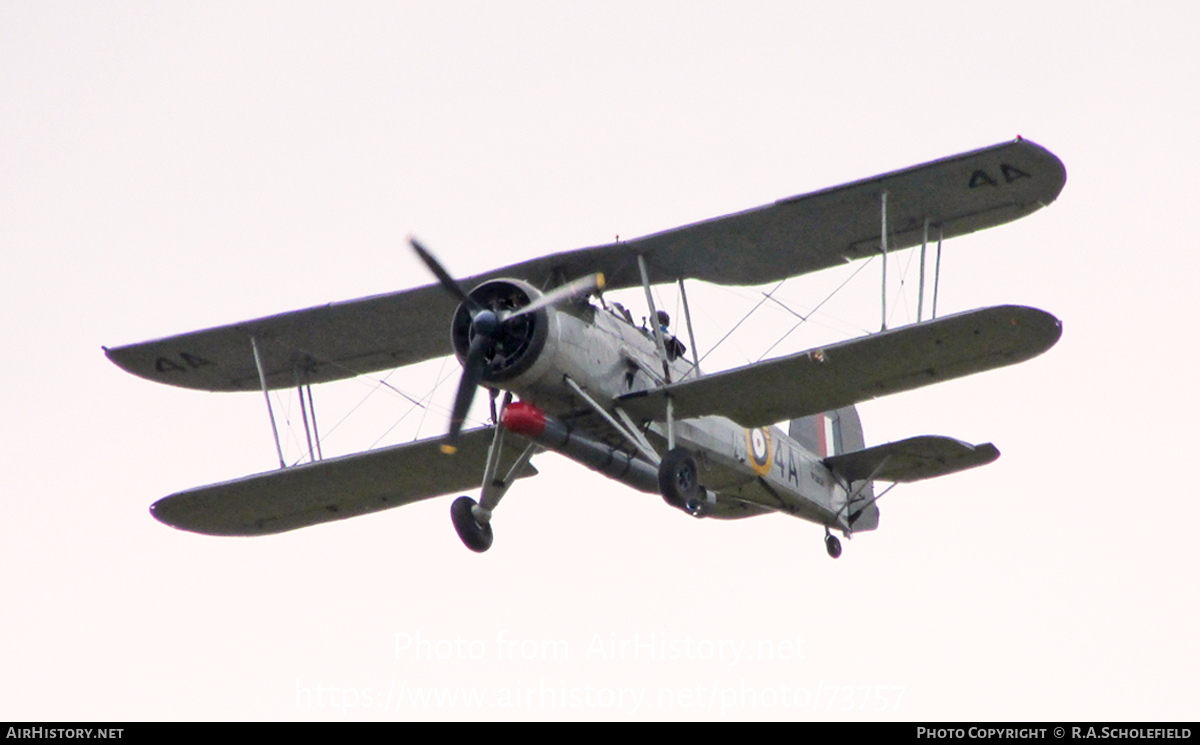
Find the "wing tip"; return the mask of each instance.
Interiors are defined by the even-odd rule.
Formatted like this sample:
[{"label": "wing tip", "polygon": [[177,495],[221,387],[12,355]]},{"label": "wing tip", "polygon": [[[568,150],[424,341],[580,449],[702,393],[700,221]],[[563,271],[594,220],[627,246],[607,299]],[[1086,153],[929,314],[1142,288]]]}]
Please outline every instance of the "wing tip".
[{"label": "wing tip", "polygon": [[223,537],[254,537],[274,534],[282,531],[278,529],[268,529],[260,522],[251,527],[245,524],[229,520],[218,520],[206,519],[193,513],[182,499],[187,493],[181,493],[162,498],[150,505],[149,512],[154,519],[166,526],[184,532],[208,536]]},{"label": "wing tip", "polygon": [[[1025,318],[1024,325],[1037,337],[1030,342],[1031,357],[1040,355],[1053,347],[1060,341],[1063,331],[1063,321],[1047,311],[1028,306],[1006,306],[1012,309],[1014,313]],[[1016,316],[1010,321],[1014,325],[1021,325],[1022,321]]]},{"label": "wing tip", "polygon": [[1018,134],[1016,138],[1011,144],[1027,148],[1035,152],[1050,164],[1054,172],[1049,178],[1050,187],[1044,197],[1038,200],[1039,207],[1044,207],[1054,202],[1061,193],[1067,180],[1067,172],[1064,164],[1061,159],[1047,148]]},{"label": "wing tip", "polygon": [[981,459],[980,466],[992,463],[999,459],[1001,453],[997,447],[992,443],[988,442],[972,446],[975,451],[981,453]]}]

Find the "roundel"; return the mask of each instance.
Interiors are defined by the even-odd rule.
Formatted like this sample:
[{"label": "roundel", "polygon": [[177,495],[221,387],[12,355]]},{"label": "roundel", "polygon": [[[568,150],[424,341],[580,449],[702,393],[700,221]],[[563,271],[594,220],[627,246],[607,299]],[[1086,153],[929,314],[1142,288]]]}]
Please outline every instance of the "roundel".
[{"label": "roundel", "polygon": [[759,428],[746,431],[748,449],[752,468],[760,475],[765,475],[770,469],[772,457],[772,452],[770,436],[767,428]]}]

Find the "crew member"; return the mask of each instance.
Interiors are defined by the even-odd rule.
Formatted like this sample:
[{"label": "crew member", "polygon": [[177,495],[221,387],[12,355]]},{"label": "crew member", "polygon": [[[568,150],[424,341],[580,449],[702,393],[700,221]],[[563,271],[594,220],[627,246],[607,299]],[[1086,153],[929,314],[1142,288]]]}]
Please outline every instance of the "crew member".
[{"label": "crew member", "polygon": [[666,353],[669,360],[672,361],[683,356],[686,352],[686,347],[679,339],[669,333],[670,316],[663,310],[658,310],[656,314],[658,323],[662,334]]}]

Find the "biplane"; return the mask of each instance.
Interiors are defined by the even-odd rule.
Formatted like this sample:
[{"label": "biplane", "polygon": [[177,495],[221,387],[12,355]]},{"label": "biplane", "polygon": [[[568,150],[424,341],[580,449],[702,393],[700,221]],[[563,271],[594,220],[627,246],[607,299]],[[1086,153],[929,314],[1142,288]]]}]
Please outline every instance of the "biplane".
[{"label": "biplane", "polygon": [[[529,461],[543,451],[553,451],[698,518],[731,519],[774,513],[790,514],[824,527],[826,551],[835,559],[842,551],[838,538],[878,527],[877,481],[895,486],[982,466],[1000,457],[996,446],[925,435],[867,448],[855,403],[1029,360],[1053,346],[1062,334],[1059,320],[1042,310],[1019,306],[989,307],[886,328],[886,252],[930,244],[1016,220],[1054,201],[1066,181],[1060,159],[1031,141],[1021,139],[642,237],[537,258],[458,280],[414,238],[410,244],[438,281],[425,286],[104,350],[119,367],[152,381],[204,391],[262,391],[271,414],[270,390],[297,387],[310,449],[309,461],[286,467],[276,430],[280,469],[177,493],[153,503],[152,516],[173,527],[205,534],[250,536],[278,533],[471,490],[451,503],[452,523],[465,546],[480,553],[492,546],[494,512],[510,487],[537,472]],[[729,285],[759,285],[879,255],[884,255],[884,323],[877,333],[712,374],[701,373],[684,286],[687,280]],[[464,368],[445,435],[344,456],[322,458],[310,386],[452,354]],[[678,283],[689,333],[688,344],[670,332],[650,288]],[[604,298],[605,290],[643,288],[651,323],[635,324],[629,310]],[[491,393],[490,421],[484,426],[463,428],[477,388]]]}]

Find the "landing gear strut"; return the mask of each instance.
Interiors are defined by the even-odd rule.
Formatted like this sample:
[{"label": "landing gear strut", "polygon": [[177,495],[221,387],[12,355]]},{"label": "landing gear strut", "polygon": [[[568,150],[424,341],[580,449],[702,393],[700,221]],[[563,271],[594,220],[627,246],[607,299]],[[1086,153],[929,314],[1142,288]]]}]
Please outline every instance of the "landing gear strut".
[{"label": "landing gear strut", "polygon": [[658,470],[658,481],[660,492],[667,504],[692,513],[700,507],[698,472],[695,459],[687,448],[677,447],[664,455]]},{"label": "landing gear strut", "polygon": [[825,543],[826,549],[830,557],[834,559],[839,558],[842,552],[842,548],[839,539],[831,534],[826,527],[825,538]]},{"label": "landing gear strut", "polygon": [[471,550],[478,553],[486,552],[491,546],[493,541],[493,533],[489,522],[480,522],[474,514],[473,510],[479,509],[477,502],[468,496],[462,496],[454,501],[451,508],[451,516],[455,529],[463,543]]}]

